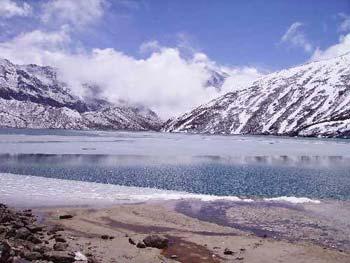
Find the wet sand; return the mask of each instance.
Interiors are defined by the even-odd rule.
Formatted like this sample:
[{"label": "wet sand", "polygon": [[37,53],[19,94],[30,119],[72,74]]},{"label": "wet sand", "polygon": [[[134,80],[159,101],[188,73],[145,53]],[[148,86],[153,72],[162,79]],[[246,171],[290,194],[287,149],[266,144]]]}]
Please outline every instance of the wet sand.
[{"label": "wet sand", "polygon": [[[294,205],[283,203],[206,202],[188,201],[142,203],[134,204],[122,204],[111,207],[97,208],[42,208],[34,210],[41,216],[46,224],[62,224],[66,230],[64,234],[71,247],[86,254],[92,254],[100,262],[236,262],[345,262],[350,263],[349,228],[346,219],[333,222],[338,217],[325,206],[309,205]],[[158,234],[169,238],[169,247],[163,250],[154,248],[138,248],[129,242],[130,238],[137,243],[150,234]],[[338,206],[331,206],[344,216],[350,211],[347,203],[339,203]],[[58,216],[64,214],[73,214],[73,219],[58,220]],[[224,254],[225,248],[230,250],[234,253],[230,255]],[[112,236],[113,239],[101,239],[102,235]]]}]

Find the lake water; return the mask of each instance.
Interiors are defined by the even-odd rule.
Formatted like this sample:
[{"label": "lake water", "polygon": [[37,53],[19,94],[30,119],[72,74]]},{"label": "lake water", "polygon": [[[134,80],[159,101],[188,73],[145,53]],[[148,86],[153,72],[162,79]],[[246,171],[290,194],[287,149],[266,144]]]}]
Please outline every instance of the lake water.
[{"label": "lake water", "polygon": [[[317,139],[250,136],[217,136],[140,132],[71,131],[57,130],[35,130],[1,129],[0,137],[0,200],[18,196],[25,198],[38,194],[40,183],[47,192],[52,191],[53,197],[60,186],[65,186],[66,192],[61,193],[61,197],[71,192],[79,192],[81,196],[94,192],[97,199],[96,191],[104,192],[104,199],[118,193],[119,198],[130,198],[134,195],[156,194],[165,198],[177,193],[183,196],[188,194],[232,197],[237,196],[241,198],[305,197],[315,199],[350,200],[350,141],[338,139]],[[51,180],[46,178],[64,179],[69,181]],[[79,182],[91,182],[104,184],[88,184]]]}]

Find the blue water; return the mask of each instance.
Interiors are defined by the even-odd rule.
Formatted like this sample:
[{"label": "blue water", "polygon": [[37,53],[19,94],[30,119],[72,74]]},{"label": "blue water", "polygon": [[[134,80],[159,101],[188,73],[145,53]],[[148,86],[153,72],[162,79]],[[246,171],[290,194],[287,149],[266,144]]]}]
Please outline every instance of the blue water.
[{"label": "blue water", "polygon": [[30,130],[0,130],[0,173],[10,173],[95,182],[132,186],[149,187],[205,194],[253,197],[269,197],[288,196],[307,197],[321,199],[331,199],[350,200],[350,142],[345,140],[326,140],[244,136],[208,136],[149,133],[78,132],[70,131]]}]

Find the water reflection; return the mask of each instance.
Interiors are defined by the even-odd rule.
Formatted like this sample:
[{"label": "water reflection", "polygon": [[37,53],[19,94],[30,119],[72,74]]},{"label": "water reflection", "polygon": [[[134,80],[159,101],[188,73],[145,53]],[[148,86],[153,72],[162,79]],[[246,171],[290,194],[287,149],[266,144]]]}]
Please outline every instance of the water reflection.
[{"label": "water reflection", "polygon": [[[210,164],[239,165],[258,165],[279,166],[316,167],[350,167],[350,158],[342,156],[288,156],[284,155],[280,156],[254,156],[228,157],[216,155],[175,156],[169,156],[133,155],[122,154],[118,155],[88,154],[0,154],[0,162],[3,164],[26,164],[75,165],[83,164],[87,165],[110,166],[116,166],[161,165],[168,164],[179,165],[183,164],[187,165],[192,164]],[[94,148],[85,148],[90,151]]]}]

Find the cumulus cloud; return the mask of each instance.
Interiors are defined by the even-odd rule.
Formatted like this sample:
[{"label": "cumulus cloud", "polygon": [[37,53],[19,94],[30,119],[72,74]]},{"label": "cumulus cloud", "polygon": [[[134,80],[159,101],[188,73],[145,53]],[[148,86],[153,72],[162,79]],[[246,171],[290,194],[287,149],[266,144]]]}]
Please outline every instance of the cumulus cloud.
[{"label": "cumulus cloud", "polygon": [[103,15],[104,7],[106,4],[105,0],[53,0],[47,2],[43,4],[43,12],[41,18],[43,22],[48,23],[69,24],[73,26],[79,27],[84,26],[94,21],[99,18]]},{"label": "cumulus cloud", "polygon": [[10,40],[0,43],[0,51],[1,57],[9,59],[16,63],[21,64],[25,64],[32,63],[42,65],[50,65],[56,60],[61,59],[66,55],[61,51],[67,49],[67,46],[70,41],[70,36],[66,27],[62,27],[59,31],[47,32],[39,30],[35,30],[30,32],[22,33]]},{"label": "cumulus cloud", "polygon": [[307,38],[302,28],[303,28],[304,24],[300,22],[294,22],[287,30],[281,39],[281,43],[285,43],[295,47],[299,47],[303,48],[305,52],[311,52],[313,48],[312,44],[310,42]]},{"label": "cumulus cloud", "polygon": [[329,47],[324,50],[322,50],[319,48],[317,48],[311,57],[310,61],[315,61],[320,60],[327,59],[339,56],[344,54],[350,52],[350,33],[348,34],[340,37],[338,43],[333,45]]},{"label": "cumulus cloud", "polygon": [[163,47],[158,44],[158,49],[153,51],[144,59],[138,59],[111,48],[104,49],[82,50],[78,52],[71,52],[67,46],[71,41],[69,31],[63,27],[59,31],[47,32],[37,30],[20,35],[7,42],[0,43],[0,54],[18,64],[35,63],[41,65],[51,65],[58,68],[60,76],[77,94],[82,96],[85,94],[84,83],[89,83],[101,87],[101,96],[113,102],[126,101],[137,104],[145,105],[153,109],[164,119],[181,114],[220,95],[214,87],[204,87],[204,83],[209,79],[211,73],[206,69],[210,67],[223,70],[230,75],[222,88],[222,93],[231,91],[236,87],[242,86],[262,75],[255,68],[238,68],[220,67],[203,53],[195,53],[190,57],[181,56],[181,51],[175,47]]},{"label": "cumulus cloud", "polygon": [[346,32],[350,31],[350,16],[346,14],[342,13],[340,13],[339,16],[342,20],[342,21],[339,26],[338,29],[341,32]]},{"label": "cumulus cloud", "polygon": [[27,3],[25,2],[21,4],[19,4],[16,2],[12,0],[0,0],[0,17],[9,18],[16,16],[27,16],[31,14],[32,10],[31,6]]}]

